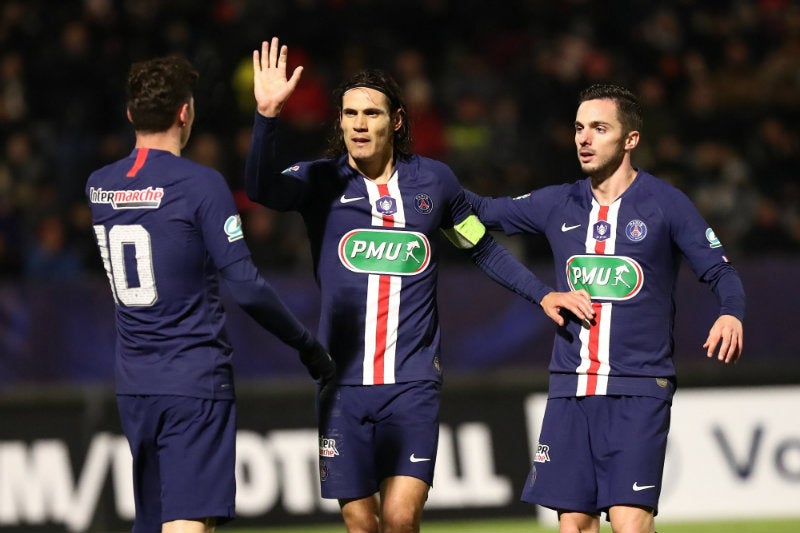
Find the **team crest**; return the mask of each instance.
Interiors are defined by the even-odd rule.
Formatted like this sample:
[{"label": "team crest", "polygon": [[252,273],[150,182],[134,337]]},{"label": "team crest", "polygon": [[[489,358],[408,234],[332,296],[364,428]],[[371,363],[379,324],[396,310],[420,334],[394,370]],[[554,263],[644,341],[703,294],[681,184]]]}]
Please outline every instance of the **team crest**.
[{"label": "team crest", "polygon": [[433,208],[433,202],[429,195],[424,193],[420,193],[415,196],[415,201],[414,206],[416,211],[422,214],[430,214]]},{"label": "team crest", "polygon": [[390,196],[383,196],[377,200],[375,204],[378,212],[382,214],[387,216],[395,214],[397,211],[397,204],[395,199]]},{"label": "team crest", "polygon": [[647,234],[647,225],[642,221],[637,219],[629,221],[626,227],[626,235],[630,241],[637,242],[643,240]]},{"label": "team crest", "polygon": [[322,481],[326,481],[328,476],[328,468],[326,463],[324,459],[320,459],[319,462],[319,468],[320,480]]},{"label": "team crest", "polygon": [[598,241],[604,241],[610,237],[610,230],[611,228],[609,223],[605,221],[599,221],[593,225],[593,238]]}]

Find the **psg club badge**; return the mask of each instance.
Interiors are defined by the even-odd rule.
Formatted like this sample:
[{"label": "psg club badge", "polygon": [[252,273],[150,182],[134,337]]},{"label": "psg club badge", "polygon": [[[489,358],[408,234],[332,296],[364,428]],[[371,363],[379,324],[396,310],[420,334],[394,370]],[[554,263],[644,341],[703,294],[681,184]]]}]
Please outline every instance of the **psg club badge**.
[{"label": "psg club badge", "polygon": [[377,200],[375,204],[378,212],[382,214],[387,216],[395,214],[397,211],[397,207],[396,200],[390,196],[383,196]]},{"label": "psg club badge", "polygon": [[646,224],[642,221],[637,219],[629,221],[626,227],[626,235],[629,240],[636,242],[643,240],[647,234],[647,229]]},{"label": "psg club badge", "polygon": [[425,214],[426,215],[431,213],[433,209],[433,204],[432,200],[429,195],[424,193],[420,193],[415,196],[415,202],[414,204],[415,210],[421,214]]},{"label": "psg club badge", "polygon": [[593,225],[593,238],[598,241],[604,241],[610,237],[610,224],[606,221],[599,221]]}]

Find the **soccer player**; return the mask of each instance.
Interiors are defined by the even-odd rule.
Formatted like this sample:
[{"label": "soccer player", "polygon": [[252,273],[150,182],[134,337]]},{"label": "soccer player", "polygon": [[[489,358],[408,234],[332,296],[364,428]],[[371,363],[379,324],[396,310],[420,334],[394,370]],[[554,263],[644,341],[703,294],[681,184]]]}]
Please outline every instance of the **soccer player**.
[{"label": "soccer player", "polygon": [[136,146],[129,156],[93,172],[85,185],[99,250],[107,272],[116,309],[116,392],[121,424],[132,451],[135,510],[134,533],[182,533],[209,532],[234,517],[235,473],[235,398],[232,365],[232,349],[224,331],[225,316],[219,293],[219,274],[225,280],[234,299],[262,326],[299,351],[312,376],[323,381],[335,373],[334,363],[317,340],[282,303],[271,287],[258,273],[250,255],[231,193],[221,173],[180,157],[189,138],[195,116],[193,90],[199,74],[185,58],[165,57],[132,64],[127,81],[127,115],[135,130]]},{"label": "soccer player", "polygon": [[[321,390],[318,399],[321,493],[324,498],[338,499],[349,533],[419,532],[422,511],[433,477],[438,441],[438,420],[442,367],[436,299],[438,237],[441,229],[455,245],[468,251],[474,262],[492,278],[535,303],[550,290],[493,239],[471,211],[456,177],[444,163],[413,155],[405,106],[396,83],[382,71],[368,70],[356,74],[334,93],[339,113],[328,158],[276,167],[276,135],[279,112],[299,81],[303,68],[298,66],[287,80],[287,49],[274,38],[253,52],[254,88],[257,105],[252,141],[246,165],[246,190],[251,199],[278,210],[298,210],[305,220],[321,295],[320,337],[337,363],[336,386]],[[588,302],[583,310],[573,305],[574,313],[591,312]]]},{"label": "soccer player", "polygon": [[[516,198],[492,199],[466,193],[477,213],[490,229],[500,229],[509,235],[521,233],[544,234],[552,248],[559,291],[586,290],[594,312],[590,321],[567,312],[555,338],[550,367],[549,395],[534,462],[521,499],[557,510],[561,532],[598,532],[600,514],[605,511],[615,533],[652,533],[660,494],[670,416],[670,405],[676,386],[673,349],[674,290],[682,255],[698,278],[709,286],[719,301],[720,311],[703,346],[707,356],[729,364],[738,361],[742,351],[745,298],[739,275],[730,264],[719,240],[684,193],[631,164],[631,154],[639,142],[642,121],[640,105],[634,95],[620,86],[595,84],[581,93],[575,121],[575,142],[580,166],[588,178],[568,184],[547,187]],[[543,306],[561,294],[556,292],[544,296]]]}]

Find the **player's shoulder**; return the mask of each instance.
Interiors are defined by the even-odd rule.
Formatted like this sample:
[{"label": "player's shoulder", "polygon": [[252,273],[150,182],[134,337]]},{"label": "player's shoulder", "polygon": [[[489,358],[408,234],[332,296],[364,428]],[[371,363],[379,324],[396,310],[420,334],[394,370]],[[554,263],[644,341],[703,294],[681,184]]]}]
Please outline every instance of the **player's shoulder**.
[{"label": "player's shoulder", "polygon": [[675,185],[663,179],[657,177],[641,169],[636,179],[641,181],[639,189],[645,195],[662,204],[669,204],[675,201],[690,201],[688,196],[685,192]]}]

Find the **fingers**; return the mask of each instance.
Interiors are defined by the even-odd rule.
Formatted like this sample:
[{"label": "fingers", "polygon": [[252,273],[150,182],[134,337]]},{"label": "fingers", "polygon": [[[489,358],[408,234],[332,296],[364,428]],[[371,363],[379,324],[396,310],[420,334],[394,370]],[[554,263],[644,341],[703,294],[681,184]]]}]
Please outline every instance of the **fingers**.
[{"label": "fingers", "polygon": [[743,337],[741,323],[739,320],[732,317],[722,316],[713,325],[703,346],[706,350],[707,357],[712,358],[716,352],[718,361],[726,363],[736,362],[741,357],[743,342]]}]

